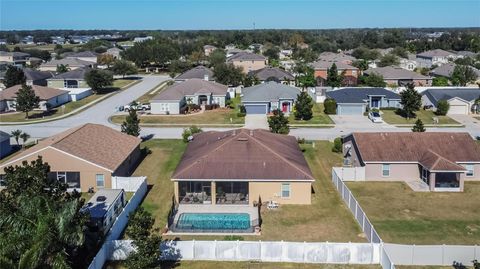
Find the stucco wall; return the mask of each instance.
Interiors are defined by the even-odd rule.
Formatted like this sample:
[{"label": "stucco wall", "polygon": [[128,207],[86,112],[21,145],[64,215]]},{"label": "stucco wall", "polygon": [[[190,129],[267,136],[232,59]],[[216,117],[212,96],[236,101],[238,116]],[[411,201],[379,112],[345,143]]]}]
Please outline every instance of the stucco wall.
[{"label": "stucco wall", "polygon": [[[474,164],[474,173],[473,177],[466,176],[464,177],[465,181],[480,181],[480,163],[478,164]],[[465,164],[461,164],[459,165],[463,165]]]},{"label": "stucco wall", "polygon": [[124,162],[114,171],[113,175],[116,176],[129,176],[132,174],[139,163],[141,159],[141,153],[140,146],[136,147]]},{"label": "stucco wall", "polygon": [[266,61],[232,61],[233,65],[237,67],[241,67],[242,68],[244,73],[248,73],[248,72],[261,69],[265,67],[266,67]]},{"label": "stucco wall", "polygon": [[[163,102],[152,102],[151,105],[151,113],[154,114],[167,114],[167,110],[170,114],[174,115],[179,114],[180,110],[180,102],[175,103]],[[163,106],[162,108],[162,104],[164,104]]]},{"label": "stucco wall", "polygon": [[64,81],[62,80],[48,80],[47,83],[48,87],[62,89],[60,88],[64,88]]},{"label": "stucco wall", "polygon": [[[249,182],[249,202],[252,206],[254,200],[258,202],[259,196],[263,202],[273,200],[281,204],[311,204],[311,182]],[[282,183],[290,183],[290,198],[281,198],[281,187]]]},{"label": "stucco wall", "polygon": [[416,164],[390,164],[390,175],[386,177],[382,175],[382,164],[378,163],[372,164],[367,162],[365,169],[365,179],[368,181],[408,181],[420,179],[420,172],[419,165],[415,163]]}]

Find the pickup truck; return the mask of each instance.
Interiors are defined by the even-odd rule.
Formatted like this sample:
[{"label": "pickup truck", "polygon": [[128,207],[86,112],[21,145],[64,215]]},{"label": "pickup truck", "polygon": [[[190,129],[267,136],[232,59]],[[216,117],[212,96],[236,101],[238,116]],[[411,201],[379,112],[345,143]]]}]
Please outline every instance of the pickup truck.
[{"label": "pickup truck", "polygon": [[139,111],[139,110],[143,111],[150,110],[151,108],[150,104],[146,103],[142,103],[144,104],[132,104],[126,105],[122,107],[121,106],[121,110],[128,112],[131,110],[134,110]]}]

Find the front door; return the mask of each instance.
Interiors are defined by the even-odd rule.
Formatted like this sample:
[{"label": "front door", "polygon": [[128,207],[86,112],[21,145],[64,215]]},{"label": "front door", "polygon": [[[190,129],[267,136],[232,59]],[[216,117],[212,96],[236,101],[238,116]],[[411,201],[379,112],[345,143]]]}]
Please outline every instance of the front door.
[{"label": "front door", "polygon": [[372,99],[372,102],[371,107],[374,108],[379,108],[379,102],[380,104],[379,99]]},{"label": "front door", "polygon": [[289,103],[285,103],[287,102],[283,103],[282,104],[282,111],[283,113],[287,113],[288,111]]}]

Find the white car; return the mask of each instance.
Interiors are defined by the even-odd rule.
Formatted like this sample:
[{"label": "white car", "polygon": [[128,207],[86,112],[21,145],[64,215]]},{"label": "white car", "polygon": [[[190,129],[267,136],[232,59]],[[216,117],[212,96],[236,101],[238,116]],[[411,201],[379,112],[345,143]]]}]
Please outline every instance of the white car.
[{"label": "white car", "polygon": [[374,123],[383,123],[383,119],[382,119],[380,114],[378,113],[380,112],[369,112],[368,114],[368,118]]}]

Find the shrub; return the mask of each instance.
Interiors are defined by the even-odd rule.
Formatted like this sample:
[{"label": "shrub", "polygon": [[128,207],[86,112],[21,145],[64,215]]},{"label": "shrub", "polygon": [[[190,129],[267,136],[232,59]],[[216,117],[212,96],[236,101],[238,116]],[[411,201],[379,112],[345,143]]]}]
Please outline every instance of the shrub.
[{"label": "shrub", "polygon": [[200,128],[196,126],[191,126],[191,127],[184,129],[183,133],[182,134],[183,142],[187,143],[188,141],[189,143],[189,137],[197,133],[201,133],[203,130]]},{"label": "shrub", "polygon": [[445,100],[440,100],[437,104],[437,108],[435,114],[437,115],[441,115],[443,116],[447,114],[450,107],[449,103]]},{"label": "shrub", "polygon": [[373,108],[369,110],[372,112],[376,112],[379,113],[379,109],[377,108]]},{"label": "shrub", "polygon": [[299,144],[305,144],[306,142],[305,138],[297,138],[298,145]]},{"label": "shrub", "polygon": [[246,115],[246,113],[238,112],[237,115],[237,117],[245,117]]},{"label": "shrub", "polygon": [[244,238],[242,236],[234,235],[226,235],[224,238],[225,241],[244,241]]},{"label": "shrub", "polygon": [[246,109],[244,105],[240,105],[239,108],[240,112],[246,114]]},{"label": "shrub", "polygon": [[338,137],[334,139],[334,144],[332,148],[332,152],[339,153],[343,152],[342,151],[342,139],[339,137]]},{"label": "shrub", "polygon": [[331,98],[327,98],[324,102],[324,112],[327,114],[336,114],[336,107],[337,105],[335,100]]}]

